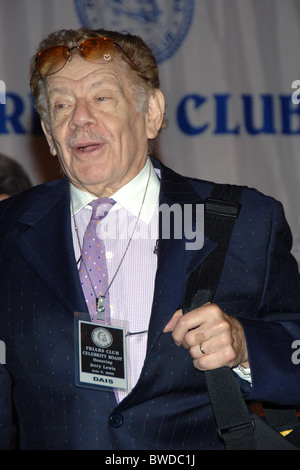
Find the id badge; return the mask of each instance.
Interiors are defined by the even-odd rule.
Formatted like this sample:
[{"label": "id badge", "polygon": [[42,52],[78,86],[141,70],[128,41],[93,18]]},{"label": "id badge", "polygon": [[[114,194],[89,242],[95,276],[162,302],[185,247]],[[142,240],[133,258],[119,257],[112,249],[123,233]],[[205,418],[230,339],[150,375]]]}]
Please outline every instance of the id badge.
[{"label": "id badge", "polygon": [[95,388],[113,391],[114,388],[127,390],[128,385],[127,368],[126,345],[125,339],[127,330],[126,323],[116,320],[102,321],[104,320],[95,320],[91,321],[89,315],[86,313],[75,312],[74,333],[76,365],[75,366],[75,373],[76,385],[89,388]]}]

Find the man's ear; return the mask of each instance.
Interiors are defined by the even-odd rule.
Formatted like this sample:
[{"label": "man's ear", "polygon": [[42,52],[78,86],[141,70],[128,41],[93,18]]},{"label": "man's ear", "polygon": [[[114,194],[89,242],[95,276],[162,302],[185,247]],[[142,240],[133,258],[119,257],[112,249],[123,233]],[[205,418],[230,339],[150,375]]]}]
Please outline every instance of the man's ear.
[{"label": "man's ear", "polygon": [[159,89],[155,89],[151,94],[149,98],[146,127],[147,137],[149,139],[154,139],[158,134],[161,127],[164,116],[165,110],[165,101],[163,93]]},{"label": "man's ear", "polygon": [[47,140],[50,150],[50,151],[53,156],[57,155],[57,152],[55,147],[54,142],[52,135],[47,129],[47,127],[43,120],[42,119],[41,124],[42,128]]}]

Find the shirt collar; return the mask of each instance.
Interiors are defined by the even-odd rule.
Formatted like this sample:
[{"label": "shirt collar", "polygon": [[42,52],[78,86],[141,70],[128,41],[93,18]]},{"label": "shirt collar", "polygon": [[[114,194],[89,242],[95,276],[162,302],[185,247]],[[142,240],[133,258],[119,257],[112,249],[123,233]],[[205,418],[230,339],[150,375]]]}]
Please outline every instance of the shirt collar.
[{"label": "shirt collar", "polygon": [[[139,214],[144,196],[147,183],[149,176],[149,182],[142,210],[140,215],[140,219],[147,224],[150,222],[155,210],[159,195],[160,187],[160,181],[149,158],[148,157],[146,164],[137,176],[111,196],[116,202],[116,203],[111,210],[120,210],[122,207],[137,217]],[[91,201],[97,199],[95,195],[76,188],[71,182],[70,184],[72,197],[71,198],[71,211],[73,215],[80,211],[83,207],[88,206]]]}]

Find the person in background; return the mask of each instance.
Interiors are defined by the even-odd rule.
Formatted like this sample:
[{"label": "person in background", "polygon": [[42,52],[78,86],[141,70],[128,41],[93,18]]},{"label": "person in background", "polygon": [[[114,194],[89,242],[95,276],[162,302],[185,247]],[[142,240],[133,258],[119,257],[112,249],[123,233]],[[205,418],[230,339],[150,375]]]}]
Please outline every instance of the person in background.
[{"label": "person in background", "polygon": [[2,200],[19,193],[26,189],[30,188],[32,185],[29,177],[26,173],[22,166],[16,161],[10,157],[0,153],[0,200]]}]

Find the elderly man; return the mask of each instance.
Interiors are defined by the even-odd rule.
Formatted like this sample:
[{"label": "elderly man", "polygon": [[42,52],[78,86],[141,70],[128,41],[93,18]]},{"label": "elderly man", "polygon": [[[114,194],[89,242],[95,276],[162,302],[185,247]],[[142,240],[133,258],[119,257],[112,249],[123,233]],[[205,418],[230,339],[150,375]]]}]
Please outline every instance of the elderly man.
[{"label": "elderly man", "polygon": [[[296,263],[290,254],[291,236],[280,204],[254,190],[245,189],[222,274],[214,300],[183,315],[181,307],[188,276],[215,248],[215,243],[206,237],[202,249],[187,250],[185,237],[161,237],[159,209],[162,205],[202,204],[211,193],[214,184],[180,176],[149,156],[152,143],[164,126],[165,99],[159,88],[158,69],[152,53],[139,37],[102,30],[92,31],[82,28],[76,31],[63,30],[52,34],[41,43],[31,65],[31,86],[51,153],[58,158],[65,177],[34,188],[1,204],[0,259],[0,339],[6,344],[6,364],[0,370],[0,446],[9,446],[11,396],[19,418],[21,449],[223,449],[225,444],[219,438],[208,395],[203,371],[224,366],[233,368],[247,398],[293,404],[297,399],[296,380],[287,387],[282,386],[284,374],[294,378],[297,367],[291,360],[291,343],[300,336],[299,325],[292,330],[284,315],[300,312],[299,281]],[[278,322],[263,321],[277,315]]]}]

